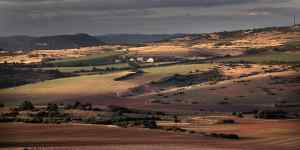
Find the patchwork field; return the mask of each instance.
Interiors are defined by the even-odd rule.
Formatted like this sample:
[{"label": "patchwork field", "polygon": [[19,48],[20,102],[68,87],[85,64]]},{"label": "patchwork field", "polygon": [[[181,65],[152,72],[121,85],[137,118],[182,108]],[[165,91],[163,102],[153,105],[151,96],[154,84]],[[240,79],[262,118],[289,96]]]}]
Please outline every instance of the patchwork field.
[{"label": "patchwork field", "polygon": [[193,150],[199,149],[210,150],[251,150],[255,149],[290,150],[300,150],[300,100],[300,80],[299,25],[290,27],[277,27],[226,32],[184,35],[183,37],[156,42],[122,46],[118,45],[106,45],[76,49],[54,50],[36,50],[25,52],[0,52],[0,149],[7,150],[26,149],[56,149],[61,150],[66,149],[115,150],[119,149],[158,150],[180,150],[184,149]]},{"label": "patchwork field", "polygon": [[300,53],[298,52],[277,52],[272,52],[274,53],[256,54],[258,55],[243,56],[231,58],[226,58],[218,60],[216,61],[221,62],[240,62],[245,61],[243,62],[258,63],[299,63],[300,61]]},{"label": "patchwork field", "polygon": [[13,88],[3,89],[0,90],[0,94],[3,102],[8,105],[17,104],[25,99],[29,99],[33,102],[37,104],[44,104],[50,102],[59,102],[77,100],[99,102],[101,103],[101,100],[112,99],[119,99],[117,97],[118,93],[124,92],[130,88],[149,82],[153,80],[157,80],[165,76],[177,73],[187,73],[196,69],[204,71],[214,65],[204,64],[192,64],[190,65],[182,65],[159,67],[151,68],[147,68],[143,71],[147,72],[142,76],[136,78],[132,80],[122,81],[114,81],[114,79],[118,77],[123,76],[129,73],[128,71],[119,72],[103,75],[93,75],[65,78],[60,79],[41,82],[40,83],[30,84]]},{"label": "patchwork field", "polygon": [[59,59],[78,58],[87,56],[92,55],[100,55],[104,53],[108,50],[113,50],[120,49],[124,48],[121,46],[115,45],[117,46],[113,46],[107,45],[109,46],[103,45],[105,46],[85,47],[78,49],[71,49],[51,50],[39,50],[28,52],[21,52],[23,51],[11,53],[9,52],[2,52],[0,55],[0,63],[5,63],[3,62],[12,63],[23,63],[27,64],[34,63],[38,63],[44,60],[45,59]]},{"label": "patchwork field", "polygon": [[[187,87],[168,90],[158,93],[148,94],[138,98],[145,99],[149,99],[150,102],[155,101],[152,107],[156,107],[159,109],[173,110],[194,111],[230,111],[252,111],[261,108],[272,108],[276,104],[283,102],[289,103],[298,104],[299,93],[300,89],[298,78],[300,74],[296,71],[289,71],[270,73],[263,73],[247,77],[238,78],[240,76],[251,72],[250,68],[247,73],[246,71],[238,72],[232,68],[232,72],[228,71],[227,75],[231,75],[237,77],[234,79],[222,81],[216,84],[206,84],[194,85]],[[295,110],[299,111],[298,107],[293,108],[282,108],[280,109]],[[254,70],[258,72],[258,69]]]},{"label": "patchwork field", "polygon": [[87,66],[77,67],[49,67],[37,68],[35,69],[50,70],[59,70],[61,72],[68,72],[85,71],[93,71],[93,69],[105,69],[109,68],[120,69],[129,68],[129,65],[126,63],[118,63],[120,64],[116,64],[100,65]]}]

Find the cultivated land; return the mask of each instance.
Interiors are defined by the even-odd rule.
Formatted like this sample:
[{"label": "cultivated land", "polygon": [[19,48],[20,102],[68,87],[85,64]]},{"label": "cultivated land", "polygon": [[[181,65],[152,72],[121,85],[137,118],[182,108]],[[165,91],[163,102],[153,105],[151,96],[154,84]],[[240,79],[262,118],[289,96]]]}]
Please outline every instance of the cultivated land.
[{"label": "cultivated land", "polygon": [[160,122],[159,125],[164,126],[175,126],[183,128],[191,129],[198,132],[231,133],[237,133],[243,138],[237,141],[235,140],[222,139],[207,137],[200,134],[173,133],[172,132],[146,129],[128,128],[121,128],[112,126],[94,125],[64,124],[57,125],[53,124],[33,124],[11,123],[5,123],[0,125],[1,132],[3,131],[1,135],[0,149],[16,149],[24,147],[42,149],[110,149],[152,149],[166,149],[170,150],[175,149],[209,149],[207,150],[223,149],[227,150],[232,149],[272,149],[277,150],[284,149],[291,150],[299,148],[300,134],[299,121],[289,120],[260,120],[248,118],[241,119],[235,118],[239,123],[231,125],[217,124],[209,124],[209,121],[219,119],[227,116],[209,116],[203,117],[193,117],[185,123],[176,123]]},{"label": "cultivated land", "polygon": [[129,73],[128,71],[125,71],[102,75],[87,75],[76,77],[66,78],[51,80],[33,84],[29,84],[13,88],[5,89],[1,89],[0,92],[1,98],[3,98],[2,102],[6,103],[8,105],[15,105],[19,103],[24,99],[31,99],[33,103],[38,104],[46,104],[49,102],[53,102],[74,101],[79,99],[92,102],[101,103],[101,100],[112,99],[118,99],[117,94],[125,91],[136,86],[149,82],[153,80],[157,80],[163,77],[174,74],[179,73],[188,73],[196,69],[204,71],[214,65],[206,64],[191,64],[189,65],[180,65],[160,67],[147,68],[143,71],[147,72],[142,76],[131,80],[123,81],[114,81],[114,79],[125,75]]},{"label": "cultivated land", "polygon": [[295,150],[300,149],[300,101],[300,76],[299,25],[289,27],[278,27],[239,31],[191,35],[164,41],[134,46],[106,45],[76,49],[60,50],[44,50],[16,53],[2,53],[0,59],[3,63],[1,67],[0,112],[0,149],[32,149],[36,148],[47,149],[103,149],[107,150],[124,149],[192,149],[206,149],[210,150],[221,149],[230,150],[243,149],[280,149]]},{"label": "cultivated land", "polygon": [[300,53],[298,52],[274,52],[270,53],[264,53],[257,55],[244,56],[240,56],[232,58],[224,58],[216,61],[221,62],[240,62],[245,61],[243,62],[258,63],[295,63],[299,63],[300,61]]}]

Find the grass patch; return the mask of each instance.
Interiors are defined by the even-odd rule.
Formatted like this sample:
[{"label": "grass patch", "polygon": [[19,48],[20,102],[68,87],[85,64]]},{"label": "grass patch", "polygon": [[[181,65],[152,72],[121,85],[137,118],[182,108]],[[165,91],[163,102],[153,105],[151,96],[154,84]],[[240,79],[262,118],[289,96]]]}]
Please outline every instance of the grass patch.
[{"label": "grass patch", "polygon": [[144,71],[150,75],[158,75],[165,76],[177,74],[187,74],[194,71],[206,71],[213,67],[215,65],[211,64],[181,64],[179,65],[166,66],[160,67],[145,68]]},{"label": "grass patch", "polygon": [[109,52],[106,52],[102,54],[93,55],[84,57],[74,58],[59,60],[52,61],[48,62],[48,64],[59,67],[63,67],[80,66],[90,66],[107,64],[114,63],[114,60],[118,58],[119,56],[124,54],[124,52],[118,52],[113,51]]},{"label": "grass patch", "polygon": [[122,69],[127,68],[130,66],[126,63],[119,63],[121,64],[116,64],[102,65],[92,66],[88,66],[72,67],[45,67],[40,69],[45,70],[59,70],[61,72],[73,72],[85,70],[86,71],[92,71],[94,68],[99,69],[113,68],[118,69]]},{"label": "grass patch", "polygon": [[300,53],[284,52],[273,52],[271,53],[267,53],[255,55],[244,56],[228,58],[220,59],[216,61],[218,62],[222,62],[226,63],[235,62],[241,62],[260,63],[299,63],[300,61]]},{"label": "grass patch", "polygon": [[49,102],[62,101],[66,99],[77,99],[79,94],[81,97],[101,95],[105,95],[126,90],[137,85],[131,82],[122,82],[122,84],[113,80],[118,77],[123,76],[129,72],[121,72],[103,75],[94,75],[65,78],[50,80],[33,84],[29,84],[13,88],[0,89],[0,97],[3,97],[2,102],[8,105],[14,105],[24,100],[31,100],[35,104],[44,104]]}]

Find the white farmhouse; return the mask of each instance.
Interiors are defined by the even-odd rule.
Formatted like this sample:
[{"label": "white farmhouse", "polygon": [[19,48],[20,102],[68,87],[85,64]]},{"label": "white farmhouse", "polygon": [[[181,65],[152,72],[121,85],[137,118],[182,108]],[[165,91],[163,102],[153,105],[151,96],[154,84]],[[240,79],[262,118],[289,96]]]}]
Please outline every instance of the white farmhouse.
[{"label": "white farmhouse", "polygon": [[115,62],[116,63],[120,63],[122,61],[120,59],[116,59]]},{"label": "white farmhouse", "polygon": [[129,60],[130,62],[134,62],[136,60],[134,58],[130,58]]},{"label": "white farmhouse", "polygon": [[146,62],[149,63],[154,63],[154,58],[148,58]]}]

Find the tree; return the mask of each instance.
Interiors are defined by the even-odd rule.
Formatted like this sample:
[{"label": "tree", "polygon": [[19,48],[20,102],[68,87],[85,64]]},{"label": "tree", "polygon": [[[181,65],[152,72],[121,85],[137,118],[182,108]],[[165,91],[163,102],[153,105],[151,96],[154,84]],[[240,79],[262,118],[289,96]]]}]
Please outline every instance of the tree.
[{"label": "tree", "polygon": [[34,109],[34,105],[29,101],[24,101],[24,103],[23,101],[19,107],[20,110],[33,110]]},{"label": "tree", "polygon": [[175,123],[179,123],[180,121],[176,115],[174,115],[174,121]]},{"label": "tree", "polygon": [[47,110],[47,111],[52,112],[57,112],[58,111],[58,107],[57,104],[48,103]]},{"label": "tree", "polygon": [[146,119],[146,121],[145,119],[143,123],[145,128],[148,128],[153,129],[157,128],[157,125],[155,120],[152,119],[148,120],[150,119]]}]

